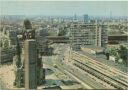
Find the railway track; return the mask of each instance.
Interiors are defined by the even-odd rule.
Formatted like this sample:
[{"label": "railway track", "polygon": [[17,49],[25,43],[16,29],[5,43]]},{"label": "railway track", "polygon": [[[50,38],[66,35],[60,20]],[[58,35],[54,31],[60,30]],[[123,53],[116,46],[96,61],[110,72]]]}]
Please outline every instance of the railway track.
[{"label": "railway track", "polygon": [[128,83],[128,74],[125,73],[115,68],[113,68],[98,61],[94,60],[93,59],[86,56],[78,53],[76,52],[74,53],[73,51],[73,56],[74,54],[73,58],[80,59],[78,60],[83,61],[89,64],[90,65],[92,65],[95,69],[100,70],[103,72],[105,72],[107,74],[108,72],[108,75],[113,76],[117,76],[117,75],[122,77],[118,78],[120,77],[116,77],[116,79],[119,79],[123,81],[124,82]]},{"label": "railway track", "polygon": [[88,61],[89,62],[96,65],[101,68],[109,71],[109,75],[110,73],[114,74],[117,74],[123,76],[123,78],[127,79],[128,81],[128,74],[121,71],[115,68],[113,68],[107,65],[93,59],[81,54],[77,52],[73,52],[73,54],[75,57],[79,57],[80,60]]},{"label": "railway track", "polygon": [[[114,87],[118,89],[127,89],[128,87],[128,85],[127,80],[122,79],[113,77],[116,73],[117,74],[115,69],[113,70],[112,70],[108,68],[103,64],[96,61],[97,60],[92,60],[89,58],[85,56],[83,56],[78,53],[73,53],[72,60],[74,61],[74,65],[79,68],[93,75],[97,78],[103,81],[108,84],[109,84]],[[127,76],[123,75],[121,74],[123,73],[120,73],[118,72],[119,75],[122,75],[122,78],[123,77],[127,78]],[[87,62],[82,62],[85,61]]]},{"label": "railway track", "polygon": [[118,89],[126,89],[127,86],[124,86],[124,84],[122,85],[123,84],[114,79],[110,77],[109,77],[106,75],[88,66],[80,62],[75,60],[77,63],[74,64],[74,65],[83,70],[91,74],[101,80],[108,84],[109,84],[114,87]]},{"label": "railway track", "polygon": [[[58,70],[59,70],[68,75],[75,79],[80,83],[87,89],[107,89],[107,88],[101,85],[99,87],[99,84],[98,84],[91,83],[91,85],[87,79],[85,79],[85,77],[87,75],[83,75],[79,73],[79,76],[77,71],[77,74],[74,69],[69,66],[67,69],[66,66],[64,66],[58,65]],[[82,76],[81,77],[81,75],[82,75]],[[83,78],[84,78],[84,79],[83,80]],[[87,81],[88,81],[88,82],[87,83]],[[98,86],[97,87],[97,85],[98,85]]]},{"label": "railway track", "polygon": [[[111,69],[113,68],[108,68],[101,64],[102,63],[96,62],[94,62],[96,61],[89,58],[83,58],[77,55],[77,58],[75,55],[75,59],[77,59],[81,61],[83,61],[83,60],[86,62],[81,62],[87,64],[99,71],[101,71],[105,73],[107,75],[111,77],[113,76],[113,78],[118,80],[119,81],[124,83],[128,85],[128,81],[127,83],[128,78],[123,75],[113,72],[115,71]],[[121,76],[121,78],[119,77],[116,76]],[[82,59],[81,60],[81,58],[82,58]],[[87,60],[85,60],[85,59],[86,59]]]},{"label": "railway track", "polygon": [[71,68],[70,70],[69,70],[61,66],[59,66],[58,70],[59,70],[68,75],[75,79],[88,89],[93,89],[93,88],[86,84],[84,80],[77,75],[73,73],[75,72],[72,72]]}]

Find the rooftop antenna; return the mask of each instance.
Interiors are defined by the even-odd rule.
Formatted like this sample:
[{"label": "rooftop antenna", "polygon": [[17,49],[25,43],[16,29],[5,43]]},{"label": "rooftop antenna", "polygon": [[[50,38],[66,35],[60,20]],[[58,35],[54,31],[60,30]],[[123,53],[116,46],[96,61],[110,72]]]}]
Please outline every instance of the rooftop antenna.
[{"label": "rooftop antenna", "polygon": [[77,18],[76,13],[73,18],[73,22],[77,22]]},{"label": "rooftop antenna", "polygon": [[112,19],[112,11],[110,11],[110,19]]},{"label": "rooftop antenna", "polygon": [[75,13],[74,18],[75,21],[77,18]]}]

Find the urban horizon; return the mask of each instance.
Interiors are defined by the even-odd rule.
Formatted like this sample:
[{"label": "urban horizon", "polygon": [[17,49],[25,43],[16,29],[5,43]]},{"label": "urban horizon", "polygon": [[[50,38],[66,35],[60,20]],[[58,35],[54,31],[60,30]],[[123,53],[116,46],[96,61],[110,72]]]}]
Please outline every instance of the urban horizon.
[{"label": "urban horizon", "polygon": [[128,16],[128,12],[127,14],[128,8],[128,2],[126,1],[117,1],[119,2],[111,1],[93,1],[95,2],[87,1],[55,1],[0,1],[1,2],[0,9],[1,7],[1,12],[0,16],[9,15],[15,15],[36,16],[36,15],[41,16],[39,15],[48,16],[73,16],[75,13],[78,16],[83,16],[81,15],[88,14],[90,16],[96,16],[101,17],[99,16],[110,17],[124,17]]}]

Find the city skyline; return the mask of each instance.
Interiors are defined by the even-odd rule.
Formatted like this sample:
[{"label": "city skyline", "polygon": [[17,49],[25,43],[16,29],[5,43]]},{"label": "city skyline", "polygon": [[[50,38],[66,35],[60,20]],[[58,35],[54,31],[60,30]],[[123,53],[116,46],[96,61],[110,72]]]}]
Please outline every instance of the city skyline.
[{"label": "city skyline", "polygon": [[1,9],[1,15],[60,15],[64,16],[66,15],[71,16],[75,14],[80,15],[89,14],[87,15],[98,16],[128,16],[128,2],[126,1],[117,1],[119,2],[111,1],[79,1],[9,1],[5,0],[7,1],[0,1],[1,3],[0,7]]}]

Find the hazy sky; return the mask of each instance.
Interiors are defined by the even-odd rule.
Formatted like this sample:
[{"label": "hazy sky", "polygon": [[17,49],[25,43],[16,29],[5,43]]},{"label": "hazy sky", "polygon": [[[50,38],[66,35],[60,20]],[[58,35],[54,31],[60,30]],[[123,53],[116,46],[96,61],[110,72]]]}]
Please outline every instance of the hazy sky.
[{"label": "hazy sky", "polygon": [[0,4],[1,14],[4,15],[74,15],[76,13],[78,15],[88,14],[91,15],[95,15],[110,16],[110,11],[112,16],[128,16],[128,1],[107,1],[109,2],[101,1],[90,1],[92,2],[86,1],[9,1],[5,0],[2,1],[0,0]]}]

